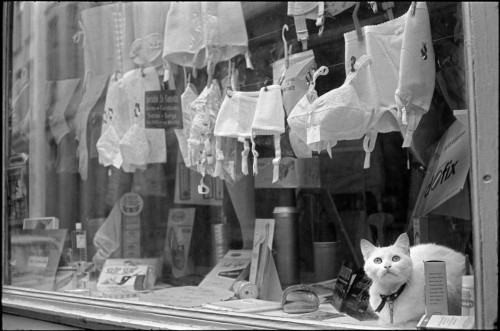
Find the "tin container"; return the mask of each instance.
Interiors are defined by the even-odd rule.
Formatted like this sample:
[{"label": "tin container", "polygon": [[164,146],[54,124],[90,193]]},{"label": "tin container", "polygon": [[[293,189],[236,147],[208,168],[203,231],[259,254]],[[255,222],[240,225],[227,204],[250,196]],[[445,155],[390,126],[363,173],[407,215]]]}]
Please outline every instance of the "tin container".
[{"label": "tin container", "polygon": [[233,290],[238,298],[241,299],[246,299],[251,298],[255,299],[258,298],[259,293],[256,285],[250,282],[241,280],[242,281],[236,281],[233,285]]},{"label": "tin container", "polygon": [[293,207],[275,207],[273,213],[275,221],[274,240],[274,244],[276,251],[276,258],[275,258],[277,270],[281,284],[283,288],[300,283],[299,249],[299,243],[297,217],[297,210]]}]

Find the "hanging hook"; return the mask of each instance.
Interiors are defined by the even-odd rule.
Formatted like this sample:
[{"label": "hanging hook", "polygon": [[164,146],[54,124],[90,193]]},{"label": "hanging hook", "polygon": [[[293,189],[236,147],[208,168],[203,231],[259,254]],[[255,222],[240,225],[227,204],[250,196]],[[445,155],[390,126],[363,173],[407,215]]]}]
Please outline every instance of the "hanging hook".
[{"label": "hanging hook", "polygon": [[144,68],[142,65],[140,68],[141,72],[141,76],[144,77],[145,77]]},{"label": "hanging hook", "polygon": [[358,36],[358,40],[361,41],[363,40],[363,37],[360,24],[357,15],[360,6],[360,2],[356,2],[355,8],[352,15],[353,20],[355,28],[357,32]]},{"label": "hanging hook", "polygon": [[318,77],[321,76],[327,75],[329,72],[329,71],[328,67],[324,66],[321,66],[319,69],[314,72],[313,76],[312,85],[315,85],[315,83]]},{"label": "hanging hook", "polygon": [[289,65],[289,52],[292,50],[288,51],[288,47],[287,42],[285,36],[285,30],[289,32],[289,28],[287,24],[285,24],[282,29],[282,39],[284,44],[285,60],[285,69],[288,69]]},{"label": "hanging hook", "polygon": [[210,188],[205,184],[203,180],[204,178],[205,177],[201,177],[199,186],[198,187],[198,193],[201,194],[208,194],[210,192]]},{"label": "hanging hook", "polygon": [[356,62],[356,57],[354,56],[352,56],[350,60],[351,62],[351,72],[355,72],[356,71],[354,67],[354,66]]}]

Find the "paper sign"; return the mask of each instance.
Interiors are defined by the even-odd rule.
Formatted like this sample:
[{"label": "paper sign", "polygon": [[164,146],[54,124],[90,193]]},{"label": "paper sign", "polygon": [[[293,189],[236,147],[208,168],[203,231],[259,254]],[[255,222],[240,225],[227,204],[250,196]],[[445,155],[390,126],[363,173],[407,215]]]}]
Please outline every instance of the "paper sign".
[{"label": "paper sign", "polygon": [[173,127],[180,129],[183,129],[182,118],[182,114],[180,101],[180,97],[175,90],[162,90],[158,91],[145,91],[145,127],[151,129],[165,129]]},{"label": "paper sign", "polygon": [[417,217],[426,215],[462,190],[468,173],[470,168],[470,149],[468,128],[464,127],[459,121],[455,121],[445,133],[441,139],[431,160],[428,171],[421,189],[415,210],[415,216]]}]

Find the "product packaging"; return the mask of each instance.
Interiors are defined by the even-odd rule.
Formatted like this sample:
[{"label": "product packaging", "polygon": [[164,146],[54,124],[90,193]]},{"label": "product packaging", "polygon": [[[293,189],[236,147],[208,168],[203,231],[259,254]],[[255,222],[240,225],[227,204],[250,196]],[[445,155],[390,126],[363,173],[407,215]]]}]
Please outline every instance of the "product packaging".
[{"label": "product packaging", "polygon": [[166,241],[164,254],[166,265],[171,267],[173,276],[177,278],[191,274],[194,268],[191,259],[189,259],[189,253],[193,226],[195,214],[195,208],[175,208],[170,209],[167,227]]},{"label": "product packaging", "polygon": [[462,316],[440,315],[424,315],[422,317],[417,325],[417,329],[450,329],[454,330],[461,329],[474,329],[475,325],[475,321],[474,316]]},{"label": "product packaging", "polygon": [[475,316],[475,300],[474,279],[474,275],[466,275],[462,277],[462,303],[461,316]]},{"label": "product packaging", "polygon": [[122,212],[122,256],[125,258],[141,258],[141,229],[140,214],[143,208],[143,200],[139,194],[131,192],[123,195],[120,201],[120,208]]},{"label": "product packaging", "polygon": [[134,262],[125,261],[123,264],[119,265],[115,264],[115,262],[107,260],[105,263],[99,277],[97,285],[97,290],[102,291],[116,290],[123,291],[143,291],[152,289],[156,280],[156,272],[155,268],[147,264],[138,264]]},{"label": "product packaging", "polygon": [[252,250],[230,250],[208,274],[199,285],[201,287],[213,287],[222,288],[228,290],[233,290],[233,285],[236,281],[248,278],[250,264],[252,256]]},{"label": "product packaging", "polygon": [[440,315],[448,315],[447,290],[447,286],[446,265],[444,261],[424,261],[425,285],[425,315],[431,315],[435,314]]}]

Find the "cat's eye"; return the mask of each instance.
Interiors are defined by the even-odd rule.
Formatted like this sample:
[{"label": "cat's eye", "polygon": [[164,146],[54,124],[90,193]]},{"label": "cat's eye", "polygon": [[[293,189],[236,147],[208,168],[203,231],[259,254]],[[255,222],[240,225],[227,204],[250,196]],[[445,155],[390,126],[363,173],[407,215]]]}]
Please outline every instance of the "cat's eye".
[{"label": "cat's eye", "polygon": [[377,265],[378,264],[382,263],[382,259],[380,258],[375,258],[374,261]]},{"label": "cat's eye", "polygon": [[392,259],[393,262],[398,262],[400,259],[400,257],[398,256],[394,256]]}]

